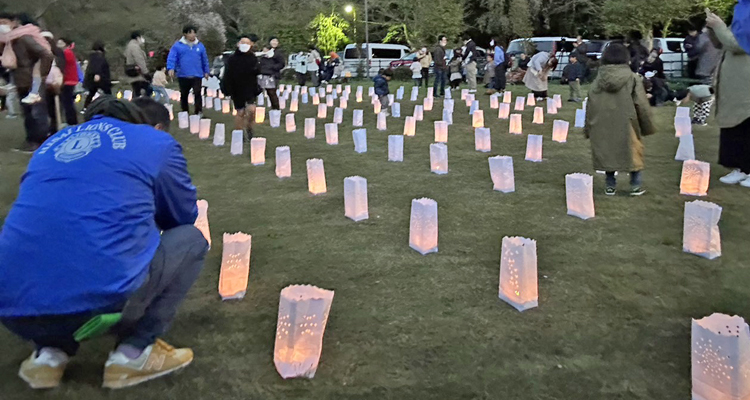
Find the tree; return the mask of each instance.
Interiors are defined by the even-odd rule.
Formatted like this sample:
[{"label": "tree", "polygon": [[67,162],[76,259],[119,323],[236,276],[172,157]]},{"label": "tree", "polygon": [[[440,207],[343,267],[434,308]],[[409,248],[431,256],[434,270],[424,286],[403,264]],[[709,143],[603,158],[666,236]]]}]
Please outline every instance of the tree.
[{"label": "tree", "polygon": [[669,26],[674,20],[687,19],[695,6],[694,0],[671,0],[665,1],[643,0],[606,0],[603,7],[605,30],[611,35],[626,34],[634,30],[640,32],[649,42],[653,35],[653,29],[655,25]]},{"label": "tree", "polygon": [[435,42],[437,35],[444,34],[452,39],[456,38],[464,29],[463,17],[464,13],[464,0],[371,0],[371,17],[376,24],[387,29],[386,40],[392,42],[404,42],[415,48]]},{"label": "tree", "polygon": [[344,32],[349,29],[349,24],[340,15],[333,13],[326,15],[320,12],[307,27],[312,31],[312,39],[317,47],[327,53],[341,49],[351,41]]}]

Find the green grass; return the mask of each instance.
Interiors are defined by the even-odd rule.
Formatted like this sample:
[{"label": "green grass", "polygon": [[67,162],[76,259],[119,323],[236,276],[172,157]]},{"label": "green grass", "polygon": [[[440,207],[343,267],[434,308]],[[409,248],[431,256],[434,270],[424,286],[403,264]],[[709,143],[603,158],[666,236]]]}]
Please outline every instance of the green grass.
[{"label": "green grass", "polygon": [[[429,172],[429,145],[433,139],[433,121],[441,118],[441,103],[418,124],[416,137],[405,138],[405,162],[387,162],[387,134],[402,134],[403,120],[388,119],[388,132],[377,132],[370,104],[363,104],[368,132],[368,153],[354,153],[350,110],[358,107],[352,96],[337,146],[326,145],[322,121],[318,121],[316,139],[303,138],[304,117],[315,117],[315,108],[307,104],[297,115],[298,132],[291,134],[264,125],[255,134],[268,138],[266,166],[252,167],[247,156],[230,157],[228,146],[218,148],[176,128],[173,133],[183,145],[199,195],[210,202],[209,216],[214,243],[202,274],[165,339],[176,345],[193,347],[196,362],[180,374],[122,391],[106,393],[99,389],[103,365],[112,342],[105,338],[85,345],[69,367],[63,387],[47,393],[33,393],[14,375],[31,348],[0,328],[0,392],[3,399],[317,399],[684,399],[690,396],[690,320],[718,312],[750,316],[747,240],[750,215],[747,211],[748,188],[722,186],[717,179],[726,171],[716,164],[719,131],[713,126],[694,129],[697,158],[713,164],[708,200],[722,205],[723,256],[713,262],[681,252],[683,203],[694,198],[679,195],[680,163],[673,160],[677,145],[672,126],[674,107],[654,109],[660,133],[646,139],[645,197],[603,196],[603,175],[595,174],[596,219],[585,221],[566,215],[564,176],[571,172],[593,173],[589,145],[573,124],[575,106],[566,102],[558,117],[572,122],[567,144],[551,142],[552,117],[542,126],[531,125],[532,109],[524,111],[524,136],[508,135],[508,122],[497,120],[486,96],[478,95],[492,134],[493,152],[477,153],[467,108],[457,101],[448,141],[450,174],[439,176]],[[279,292],[289,284],[311,284],[335,291],[320,364],[315,379],[283,381],[276,373],[272,358]],[[520,313],[497,298],[501,237],[517,235],[538,240],[539,308]],[[221,302],[217,293],[222,233],[241,231],[254,235],[248,295],[241,301]],[[439,202],[440,253],[422,256],[408,247],[410,200],[426,196]],[[20,123],[0,122],[0,216],[6,214],[17,192],[17,183],[29,157],[8,151],[23,139]],[[368,178],[370,219],[356,224],[344,217],[343,179],[354,174]],[[493,192],[486,158],[496,155],[514,156],[516,193]],[[315,197],[307,193],[305,159],[324,159],[329,193]],[[293,176],[280,181],[274,174],[274,147],[291,146]],[[544,163],[524,161],[526,134],[544,134]],[[231,119],[208,110],[207,116],[231,126]],[[414,103],[403,101],[402,115],[410,114]],[[525,88],[511,87],[515,95],[526,95]]]}]

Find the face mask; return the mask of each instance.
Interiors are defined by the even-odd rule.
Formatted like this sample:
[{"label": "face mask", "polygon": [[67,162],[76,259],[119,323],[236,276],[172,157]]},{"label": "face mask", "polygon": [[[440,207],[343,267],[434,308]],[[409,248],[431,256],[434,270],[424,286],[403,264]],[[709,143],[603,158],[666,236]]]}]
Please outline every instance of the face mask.
[{"label": "face mask", "polygon": [[489,43],[491,44],[489,45],[494,47],[495,45],[495,41],[493,40]]},{"label": "face mask", "polygon": [[8,33],[12,30],[10,25],[9,25],[3,24],[5,25],[0,25],[0,34],[4,34]]},{"label": "face mask", "polygon": [[251,46],[252,45],[246,44],[239,44],[238,49],[239,47],[240,52],[245,53],[246,53],[250,50]]},{"label": "face mask", "polygon": [[144,38],[141,37],[139,40],[140,45],[141,44],[145,44],[145,42],[146,42]]}]

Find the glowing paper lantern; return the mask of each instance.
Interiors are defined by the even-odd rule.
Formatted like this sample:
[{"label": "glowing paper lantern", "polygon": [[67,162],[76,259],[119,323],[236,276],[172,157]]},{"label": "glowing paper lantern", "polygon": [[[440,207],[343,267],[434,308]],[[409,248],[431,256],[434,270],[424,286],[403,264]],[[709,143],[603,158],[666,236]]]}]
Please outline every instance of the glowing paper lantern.
[{"label": "glowing paper lantern", "polygon": [[337,93],[341,94],[343,91],[343,86],[341,84],[337,84],[336,87],[336,93]]},{"label": "glowing paper lantern", "polygon": [[434,143],[430,145],[430,155],[431,171],[436,174],[440,175],[448,173],[448,149],[446,145],[442,143]]},{"label": "glowing paper lantern", "polygon": [[255,123],[259,124],[263,124],[265,120],[266,108],[264,107],[256,107],[255,112]]},{"label": "glowing paper lantern", "polygon": [[748,354],[750,350],[750,330],[744,318],[715,313],[698,321],[693,318],[691,332],[692,400],[733,400],[746,399],[750,397],[750,376],[747,369]]},{"label": "glowing paper lantern", "polygon": [[373,110],[376,115],[379,114],[380,114],[382,105],[381,104],[379,101],[377,101],[373,103]]},{"label": "glowing paper lantern", "polygon": [[422,121],[424,118],[424,113],[423,106],[419,105],[416,105],[414,109],[414,116],[417,121]]},{"label": "glowing paper lantern", "polygon": [[573,216],[586,220],[595,217],[595,212],[593,194],[593,176],[586,174],[577,173],[566,175],[566,188],[567,214]]},{"label": "glowing paper lantern", "polygon": [[443,102],[443,106],[444,110],[447,110],[451,112],[451,114],[454,110],[455,105],[454,100],[445,98]]},{"label": "glowing paper lantern", "polygon": [[472,116],[472,125],[475,129],[476,128],[484,127],[484,117],[483,110],[475,110]]},{"label": "glowing paper lantern", "polygon": [[198,115],[192,115],[189,117],[190,133],[193,134],[198,134],[200,131],[200,123],[201,117]]},{"label": "glowing paper lantern", "polygon": [[386,115],[386,113],[382,112],[377,115],[376,129],[380,131],[384,131],[387,130]]},{"label": "glowing paper lantern", "polygon": [[209,119],[200,119],[199,124],[199,139],[204,140],[208,139],[210,137],[211,125],[211,120]]},{"label": "glowing paper lantern", "polygon": [[125,90],[123,93],[123,98],[128,101],[131,101],[133,97],[133,93],[132,90]]},{"label": "glowing paper lantern", "polygon": [[198,212],[198,216],[194,224],[197,229],[199,229],[208,243],[210,249],[211,243],[211,238],[209,222],[207,212],[208,214],[208,202],[205,200],[198,200],[197,203]]},{"label": "glowing paper lantern", "polygon": [[[344,190],[345,216],[356,222],[369,219],[368,206],[367,181],[365,178],[358,176],[344,178]],[[395,136],[402,139],[402,136]]]},{"label": "glowing paper lantern", "polygon": [[500,101],[499,100],[499,96],[495,95],[491,95],[493,96],[490,96],[490,108],[493,109],[498,109]]},{"label": "glowing paper lantern", "polygon": [[465,99],[465,103],[467,107],[471,107],[474,102],[476,99],[474,95],[472,94],[467,94],[466,98]]},{"label": "glowing paper lantern", "polygon": [[442,143],[447,143],[448,139],[448,124],[444,121],[435,121],[434,126],[435,142]]},{"label": "glowing paper lantern", "polygon": [[359,127],[363,126],[363,114],[364,116],[363,110],[353,110],[353,121],[352,126],[355,127]]},{"label": "glowing paper lantern", "polygon": [[506,103],[501,103],[499,104],[498,113],[498,118],[501,119],[508,119],[510,115],[510,104]]},{"label": "glowing paper lantern", "polygon": [[516,111],[524,111],[525,107],[525,98],[520,96],[516,98],[516,101],[514,109]]},{"label": "glowing paper lantern", "polygon": [[[305,92],[306,93],[302,93],[301,98],[301,103],[304,104],[308,104],[309,102],[309,94]],[[261,104],[259,103],[259,105],[263,105]]]},{"label": "glowing paper lantern", "polygon": [[691,111],[689,107],[677,107],[676,110],[675,114],[675,118],[687,118],[689,119],[691,115]]},{"label": "glowing paper lantern", "polygon": [[252,236],[239,232],[234,234],[224,233],[223,240],[222,261],[221,265],[218,291],[223,300],[242,299],[246,293],[248,282],[250,263]]},{"label": "glowing paper lantern", "polygon": [[479,110],[479,101],[477,100],[475,100],[471,102],[469,106],[470,106],[469,111],[469,115],[473,115],[476,110]]},{"label": "glowing paper lantern", "polygon": [[446,122],[448,125],[452,125],[453,123],[453,115],[452,111],[445,109],[443,111],[442,121]]},{"label": "glowing paper lantern", "polygon": [[366,129],[357,129],[353,131],[353,139],[355,146],[355,152],[359,153],[363,153],[367,152],[367,142]]},{"label": "glowing paper lantern", "polygon": [[503,103],[510,104],[512,101],[512,92],[508,91],[505,91],[503,95]]},{"label": "glowing paper lantern", "polygon": [[428,198],[412,199],[410,222],[410,235],[409,244],[411,248],[424,255],[438,251],[438,210],[436,201]]},{"label": "glowing paper lantern", "polygon": [[327,93],[332,93],[333,91],[333,86],[332,84],[328,84],[327,86],[326,84],[325,91]]},{"label": "glowing paper lantern", "polygon": [[329,107],[334,107],[334,100],[332,95],[328,95],[327,97],[326,95],[326,106]]},{"label": "glowing paper lantern", "polygon": [[404,130],[403,135],[406,136],[415,136],[416,130],[416,118],[412,116],[407,116],[405,119]]},{"label": "glowing paper lantern", "polygon": [[720,219],[722,211],[721,207],[713,203],[701,201],[694,201],[685,203],[683,235],[683,251],[709,259],[714,259],[721,256],[721,238],[718,223]]},{"label": "glowing paper lantern", "polygon": [[222,103],[221,112],[225,114],[229,114],[231,110],[230,111],[231,105],[230,100],[222,100],[221,105]]},{"label": "glowing paper lantern", "polygon": [[452,95],[451,90],[450,88],[446,88],[445,93],[445,99],[452,99]]},{"label": "glowing paper lantern", "polygon": [[178,125],[179,129],[188,129],[189,127],[189,113],[187,112],[179,112],[178,115]]},{"label": "glowing paper lantern", "polygon": [[356,91],[356,101],[357,103],[361,103],[363,100],[363,90],[362,86],[358,86],[357,90]]},{"label": "glowing paper lantern", "polygon": [[675,130],[676,134],[674,135],[677,137],[688,134],[692,135],[692,120],[688,117],[677,117],[674,122]]},{"label": "glowing paper lantern", "polygon": [[412,88],[411,94],[410,101],[415,102],[417,101],[419,92],[419,88],[415,86],[415,87]]},{"label": "glowing paper lantern", "polygon": [[284,110],[286,107],[286,99],[284,97],[280,97],[282,98],[279,98],[279,108],[280,110]]},{"label": "glowing paper lantern", "polygon": [[[192,105],[195,103],[195,96],[193,93],[189,93],[191,94],[188,94],[188,102],[191,106]],[[128,97],[126,93],[125,98],[127,100],[131,100],[132,100],[132,94],[131,97],[130,99],[128,99]],[[219,107],[220,108],[215,108],[218,110],[222,109]],[[125,92],[127,93],[127,91]]]},{"label": "glowing paper lantern", "polygon": [[217,123],[215,126],[213,144],[216,146],[223,146],[225,143],[225,125],[222,123]]},{"label": "glowing paper lantern", "polygon": [[276,148],[276,165],[275,172],[278,178],[285,178],[290,177],[292,172],[291,165],[291,159],[290,148],[287,146],[281,146]]},{"label": "glowing paper lantern", "polygon": [[560,94],[555,94],[554,93],[553,98],[555,105],[556,108],[559,109],[563,107],[562,99]]},{"label": "glowing paper lantern", "polygon": [[310,193],[314,195],[326,193],[327,189],[323,160],[319,159],[310,159],[306,161],[308,181],[308,189]]},{"label": "glowing paper lantern", "polygon": [[430,98],[434,98],[434,87],[428,87],[427,92],[427,97]]},{"label": "glowing paper lantern", "polygon": [[694,160],[695,158],[695,154],[693,136],[692,134],[684,134],[679,137],[679,145],[676,153],[675,160],[679,161]]},{"label": "glowing paper lantern", "polygon": [[483,152],[491,152],[491,143],[490,128],[475,128],[475,147],[476,151]]},{"label": "glowing paper lantern", "polygon": [[264,106],[265,102],[265,96],[264,94],[260,94],[257,99],[257,106]]},{"label": "glowing paper lantern", "polygon": [[553,127],[552,140],[556,142],[563,143],[567,142],[567,137],[569,129],[569,122],[561,120],[554,120]]},{"label": "glowing paper lantern", "polygon": [[338,125],[335,123],[331,123],[329,124],[325,124],[326,142],[329,145],[338,145]]},{"label": "glowing paper lantern", "polygon": [[316,105],[320,105],[320,99],[317,93],[313,93],[312,96],[312,104],[318,106]]},{"label": "glowing paper lantern", "polygon": [[397,102],[395,102],[391,104],[391,116],[394,118],[400,118],[401,104]]},{"label": "glowing paper lantern", "polygon": [[260,137],[255,137],[250,140],[251,150],[251,164],[256,166],[265,164],[266,138]]},{"label": "glowing paper lantern", "polygon": [[222,100],[219,98],[214,98],[214,109],[218,112],[220,112],[222,109]]},{"label": "glowing paper lantern", "polygon": [[576,109],[575,126],[577,128],[584,128],[585,126],[586,114],[586,110],[584,109],[578,109],[577,111]]},{"label": "glowing paper lantern", "polygon": [[423,110],[426,111],[432,111],[434,102],[434,98],[432,97],[426,97],[423,102]]},{"label": "glowing paper lantern", "polygon": [[388,135],[388,161],[395,162],[403,162],[403,150],[404,136],[400,135]]},{"label": "glowing paper lantern", "polygon": [[296,127],[295,114],[291,113],[286,115],[285,119],[286,131],[287,133],[291,133],[296,131]]},{"label": "glowing paper lantern", "polygon": [[533,120],[532,124],[544,124],[544,109],[541,107],[535,107],[534,112]]},{"label": "glowing paper lantern", "polygon": [[319,98],[323,98],[327,95],[326,94],[325,88],[321,87],[319,88],[318,89],[318,94]]},{"label": "glowing paper lantern", "polygon": [[499,293],[499,297],[519,311],[524,311],[538,306],[537,258],[536,241],[521,237],[504,237],[502,242]]},{"label": "glowing paper lantern", "polygon": [[554,99],[547,99],[547,113],[551,115],[554,115],[558,113],[556,102],[555,103]]},{"label": "glowing paper lantern", "polygon": [[524,158],[528,161],[537,162],[542,162],[542,151],[543,135],[528,135],[527,141],[526,158]]},{"label": "glowing paper lantern", "polygon": [[526,103],[527,106],[532,107],[536,106],[536,102],[535,97],[533,93],[529,93],[527,96]]},{"label": "glowing paper lantern", "polygon": [[300,92],[301,94],[305,94],[308,93],[308,87],[306,86],[301,86],[300,88]]},{"label": "glowing paper lantern", "polygon": [[512,134],[522,134],[522,115],[520,114],[513,114],[510,116],[509,133]]},{"label": "glowing paper lantern", "polygon": [[343,109],[341,108],[335,108],[334,111],[333,121],[335,124],[339,124],[343,122]]},{"label": "glowing paper lantern", "polygon": [[213,98],[212,96],[208,96],[203,98],[203,102],[204,108],[209,109],[213,109],[214,101],[213,103]]},{"label": "glowing paper lantern", "polygon": [[317,369],[322,350],[323,338],[334,292],[311,286],[292,285],[285,288],[281,291],[274,351],[274,364],[281,377],[285,379],[298,377],[313,378]]},{"label": "glowing paper lantern", "polygon": [[299,100],[295,98],[293,98],[290,103],[289,111],[294,113],[298,112],[299,108]]},{"label": "glowing paper lantern", "polygon": [[272,128],[276,128],[280,127],[281,110],[270,110],[269,113],[270,125]]},{"label": "glowing paper lantern", "polygon": [[710,175],[710,164],[708,163],[695,160],[686,160],[683,164],[680,187],[680,191],[682,195],[702,196],[706,196],[709,185]]},{"label": "glowing paper lantern", "polygon": [[375,92],[374,87],[370,86],[372,87],[368,87],[368,96],[371,97],[375,96]]},{"label": "glowing paper lantern", "polygon": [[469,94],[469,90],[467,89],[462,89],[461,92],[461,100],[463,100],[465,101]]},{"label": "glowing paper lantern", "polygon": [[342,97],[339,101],[339,108],[343,109],[347,109],[348,105],[348,101],[346,98]]},{"label": "glowing paper lantern", "polygon": [[241,130],[235,130],[232,132],[232,136],[230,150],[230,154],[235,155],[243,155],[243,150],[244,132]]},{"label": "glowing paper lantern", "polygon": [[395,95],[393,94],[388,94],[387,96],[388,100],[388,104],[393,104],[395,101]]},{"label": "glowing paper lantern", "polygon": [[305,118],[304,130],[304,134],[305,138],[310,139],[314,139],[315,137],[316,126],[315,125],[315,118]]},{"label": "glowing paper lantern", "polygon": [[493,183],[493,189],[496,191],[500,191],[504,193],[510,193],[515,191],[513,160],[511,156],[497,156],[489,158],[489,162],[490,172]]}]

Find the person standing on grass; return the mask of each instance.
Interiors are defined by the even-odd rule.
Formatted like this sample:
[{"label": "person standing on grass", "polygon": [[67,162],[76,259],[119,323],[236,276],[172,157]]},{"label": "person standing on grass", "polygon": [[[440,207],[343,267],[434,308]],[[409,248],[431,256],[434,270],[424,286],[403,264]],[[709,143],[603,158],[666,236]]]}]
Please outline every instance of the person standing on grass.
[{"label": "person standing on grass", "polygon": [[101,90],[106,95],[111,95],[111,79],[110,68],[106,58],[105,45],[101,40],[96,40],[92,46],[92,51],[89,57],[89,62],[85,72],[84,84],[83,85],[86,90],[88,90],[88,94],[84,103],[84,110],[90,105],[95,95]]},{"label": "person standing on grass", "polygon": [[506,88],[506,82],[507,62],[505,50],[497,37],[491,41],[490,45],[494,47],[495,83],[494,90],[499,93],[503,93]]},{"label": "person standing on grass", "polygon": [[307,61],[307,70],[310,72],[312,85],[316,87],[320,86],[320,67],[322,63],[322,58],[319,51],[315,47],[314,45],[309,45],[309,51]]},{"label": "person standing on grass", "polygon": [[412,77],[411,75],[414,85],[414,87],[420,87],[423,76],[422,75],[422,68],[420,63],[416,61],[415,61],[411,63],[410,68],[411,73],[412,71]]},{"label": "person standing on grass", "polygon": [[375,95],[376,94],[378,97],[381,105],[381,109],[386,115],[390,115],[387,110],[390,104],[389,103],[388,94],[389,96],[389,87],[388,83],[392,78],[394,72],[390,69],[386,69],[379,74],[373,78]]},{"label": "person standing on grass", "polygon": [[723,52],[716,47],[708,34],[708,28],[704,27],[703,32],[699,37],[697,43],[698,59],[695,72],[696,79],[700,80],[703,85],[713,85],[713,78],[718,66],[721,61]]},{"label": "person standing on grass", "polygon": [[180,144],[167,133],[170,122],[166,107],[149,98],[137,98],[131,103],[103,95],[88,108],[84,124],[60,131],[34,154],[22,179],[19,194],[0,231],[0,323],[17,336],[32,343],[36,349],[21,365],[18,376],[35,389],[47,389],[59,386],[67,365],[80,347],[74,333],[94,317],[120,313],[121,320],[109,331],[117,337],[116,348],[109,355],[104,368],[103,388],[115,389],[136,385],[186,367],[194,359],[192,350],[174,348],[158,338],[165,334],[182,302],[202,269],[208,244],[202,233],[193,225],[198,215],[196,189],[192,183]]},{"label": "person standing on grass", "polygon": [[429,87],[429,69],[433,61],[431,54],[428,51],[426,47],[422,47],[417,54],[417,59],[421,67],[421,78],[425,88]]},{"label": "person standing on grass", "polygon": [[694,27],[690,27],[688,30],[688,36],[684,39],[683,44],[687,54],[688,59],[687,66],[687,74],[690,79],[698,79],[696,72],[697,67],[700,55],[700,49],[699,42],[701,39],[698,30]]},{"label": "person standing on grass", "polygon": [[75,89],[79,82],[78,71],[78,66],[76,57],[73,51],[75,45],[71,40],[64,38],[60,38],[57,43],[57,47],[63,50],[65,57],[65,67],[63,71],[64,81],[60,96],[60,100],[65,116],[65,121],[68,126],[77,125],[78,121],[75,106]]},{"label": "person standing on grass", "polygon": [[589,92],[584,133],[585,137],[590,139],[594,166],[596,170],[606,171],[606,184],[605,195],[612,196],[616,194],[616,171],[630,172],[631,196],[639,196],[645,193],[642,184],[642,171],[644,167],[644,152],[643,137],[655,133],[655,127],[652,121],[649,105],[641,78],[630,69],[629,50],[623,45],[617,43],[609,45],[602,55],[598,75]]},{"label": "person standing on grass", "polygon": [[466,71],[466,77],[469,87],[469,93],[475,93],[477,88],[477,83],[476,79],[477,75],[477,62],[476,62],[478,55],[475,42],[473,40],[470,35],[466,34],[464,37],[465,48],[463,56],[463,65]]},{"label": "person standing on grass", "polygon": [[[41,34],[40,28],[30,23],[23,24],[20,16],[7,13],[0,13],[0,63],[11,71],[11,80],[19,99],[27,97],[32,90],[34,83],[34,68],[38,65],[40,84],[46,80],[55,57],[49,48],[49,44]],[[50,128],[46,107],[44,103],[21,103],[26,133],[25,143],[19,148],[14,150],[27,153],[35,151],[47,138]],[[40,95],[44,95],[44,91],[40,91]]]},{"label": "person standing on grass", "polygon": [[731,28],[715,13],[708,13],[706,25],[709,29],[709,35],[714,44],[723,51],[723,57],[716,78],[715,119],[720,128],[719,164],[733,171],[719,180],[726,184],[738,184],[750,189],[750,78],[750,18],[750,0],[740,0],[735,9]]},{"label": "person standing on grass", "polygon": [[491,95],[495,93],[495,72],[496,68],[493,54],[489,53],[486,56],[486,63],[484,69],[484,76],[483,80],[485,88],[487,88],[486,95]]},{"label": "person standing on grass", "polygon": [[147,57],[143,47],[145,44],[145,40],[139,31],[131,32],[131,39],[128,43],[125,50],[125,74],[129,77],[129,81],[132,87],[134,97],[145,96],[150,97],[152,93],[148,78],[149,71],[147,63]]},{"label": "person standing on grass", "polygon": [[258,85],[258,76],[260,69],[257,57],[251,50],[259,38],[255,35],[241,35],[236,52],[227,60],[222,86],[226,94],[230,96],[237,111],[235,118],[235,130],[244,130],[246,140],[249,141],[253,136],[253,124],[255,120],[255,113],[256,109],[255,102],[261,91]]},{"label": "person standing on grass", "polygon": [[434,82],[434,96],[439,98],[445,96],[445,89],[448,71],[445,48],[447,45],[447,37],[444,35],[439,35],[437,44],[433,50],[432,54],[432,58],[434,62],[434,71],[435,75]]},{"label": "person standing on grass", "polygon": [[573,102],[582,102],[581,89],[581,82],[585,77],[586,73],[585,68],[581,63],[579,63],[576,55],[571,54],[569,58],[569,64],[564,69],[562,75],[563,79],[567,81],[570,89],[570,97],[568,101]]},{"label": "person standing on grass", "polygon": [[280,110],[279,98],[276,91],[281,77],[281,72],[285,66],[286,62],[284,54],[279,47],[280,43],[277,37],[273,36],[269,40],[270,49],[262,53],[260,60],[260,71],[259,82],[260,88],[265,90],[270,100],[272,110]]},{"label": "person standing on grass", "polygon": [[61,92],[64,81],[62,73],[65,69],[66,63],[65,54],[63,50],[57,47],[57,42],[55,39],[54,34],[48,31],[45,31],[40,34],[46,39],[55,58],[52,69],[50,71],[50,75],[54,75],[55,82],[49,82],[49,75],[46,81],[45,96],[44,95],[47,106],[50,125],[49,135],[55,134],[58,130],[58,110],[57,99]]},{"label": "person standing on grass", "polygon": [[194,113],[197,115],[202,115],[202,93],[201,91],[203,78],[208,79],[210,71],[208,57],[205,47],[197,38],[197,28],[193,26],[189,25],[183,28],[183,34],[182,38],[175,42],[168,55],[166,68],[171,79],[177,76],[181,95],[181,108],[183,112],[189,112],[189,94],[192,89],[194,98]]}]

